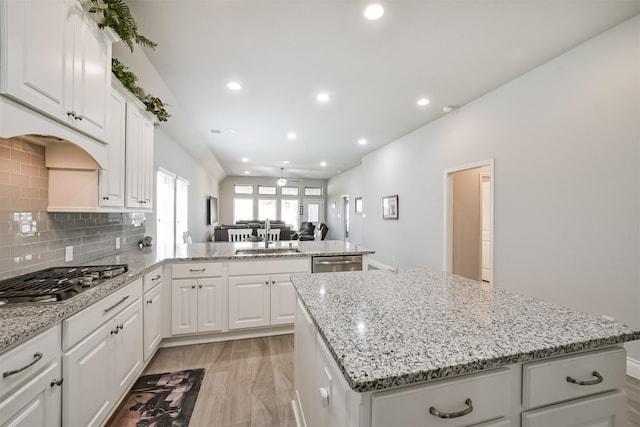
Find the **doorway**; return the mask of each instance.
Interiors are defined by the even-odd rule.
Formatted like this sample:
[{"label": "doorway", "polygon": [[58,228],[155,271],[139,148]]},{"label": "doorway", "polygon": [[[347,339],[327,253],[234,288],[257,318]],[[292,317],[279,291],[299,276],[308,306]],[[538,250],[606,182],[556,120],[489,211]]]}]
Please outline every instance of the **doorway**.
[{"label": "doorway", "polygon": [[320,223],[324,221],[324,199],[303,199],[303,216],[302,221],[311,222],[317,227],[315,228],[319,227]]},{"label": "doorway", "polygon": [[343,217],[344,235],[344,241],[349,242],[350,221],[349,210],[349,196],[342,196],[342,208],[343,212],[342,213]]},{"label": "doorway", "polygon": [[493,284],[493,249],[494,217],[493,213],[494,199],[494,159],[489,160],[446,170],[444,178],[445,183],[444,246],[443,269],[448,272],[475,280]]}]

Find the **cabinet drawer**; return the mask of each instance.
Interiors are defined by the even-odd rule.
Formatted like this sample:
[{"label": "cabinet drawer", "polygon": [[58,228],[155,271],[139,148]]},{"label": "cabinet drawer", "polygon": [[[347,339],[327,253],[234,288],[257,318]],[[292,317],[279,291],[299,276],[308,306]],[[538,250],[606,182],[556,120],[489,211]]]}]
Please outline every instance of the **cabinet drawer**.
[{"label": "cabinet drawer", "polygon": [[142,278],[138,279],[67,319],[63,320],[63,333],[62,346],[63,352],[67,350],[100,326],[112,318],[142,296]]},{"label": "cabinet drawer", "polygon": [[[626,351],[622,348],[611,348],[572,356],[568,356],[545,361],[528,363],[523,365],[523,408],[532,408],[623,387],[626,380]],[[577,381],[586,381],[585,386],[570,382],[569,377]]]},{"label": "cabinet drawer", "polygon": [[310,258],[290,258],[292,259],[276,260],[263,260],[257,261],[253,260],[249,261],[234,261],[229,263],[229,275],[271,274],[290,273],[299,273],[310,272]]},{"label": "cabinet drawer", "polygon": [[[511,372],[506,367],[485,373],[473,374],[449,380],[440,381],[427,385],[415,386],[394,390],[376,393],[372,396],[372,427],[398,426],[409,427],[422,427],[426,425],[433,427],[445,426],[449,427],[458,426],[467,426],[509,415],[511,407]],[[473,408],[468,414],[453,418],[444,419],[430,413],[431,407],[442,413],[453,413],[468,410],[468,403],[469,399]]]},{"label": "cabinet drawer", "polygon": [[[0,377],[0,395],[8,394],[46,366],[55,359],[60,356],[60,349],[61,329],[58,324],[5,353],[0,356],[0,372],[2,372],[2,377]],[[26,368],[18,372],[12,373],[23,368]]]},{"label": "cabinet drawer", "polygon": [[172,265],[172,278],[185,278],[208,277],[222,276],[222,263],[210,263],[180,263]]},{"label": "cabinet drawer", "polygon": [[143,288],[144,288],[143,292],[147,292],[153,288],[157,285],[162,282],[163,269],[161,265],[143,276]]},{"label": "cabinet drawer", "polygon": [[570,420],[572,426],[626,427],[627,423],[626,417],[627,411],[627,403],[626,394],[621,391],[616,391],[585,398],[579,399],[522,413],[522,427],[535,427],[566,426]]}]

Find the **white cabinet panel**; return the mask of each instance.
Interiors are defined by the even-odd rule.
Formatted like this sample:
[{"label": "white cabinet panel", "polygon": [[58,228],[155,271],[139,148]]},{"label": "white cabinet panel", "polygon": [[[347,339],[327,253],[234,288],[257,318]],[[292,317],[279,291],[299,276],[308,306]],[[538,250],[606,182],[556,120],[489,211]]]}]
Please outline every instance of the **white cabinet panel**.
[{"label": "white cabinet panel", "polygon": [[269,325],[270,321],[270,290],[271,280],[270,276],[248,276],[244,277],[229,277],[229,329],[236,329],[254,327]]},{"label": "white cabinet panel", "polygon": [[621,391],[615,391],[572,401],[522,413],[522,427],[542,427],[559,426],[584,427],[626,427],[626,394]]},{"label": "white cabinet panel", "polygon": [[172,335],[197,333],[197,290],[196,292],[197,283],[196,279],[172,280]]},{"label": "white cabinet panel", "polygon": [[125,166],[125,128],[126,102],[123,96],[119,94],[116,90],[112,90],[110,100],[110,112],[107,127],[108,157],[108,168],[99,171],[100,192],[99,195],[99,205],[107,207],[124,207],[125,187],[124,179],[125,175],[124,164]]},{"label": "white cabinet panel", "polygon": [[163,338],[162,329],[162,285],[155,287],[150,291],[145,294],[144,299],[143,317],[144,325],[143,329],[144,357],[145,362],[151,357]]},{"label": "white cabinet panel", "polygon": [[120,330],[114,335],[115,360],[113,376],[115,381],[114,400],[126,392],[142,370],[143,352],[143,347],[141,344],[143,341],[143,329],[142,306],[138,299],[138,302],[133,304],[117,316],[115,318],[115,326]]},{"label": "white cabinet panel", "polygon": [[295,315],[295,307],[296,293],[289,274],[282,275],[271,275],[271,292],[270,296],[271,300],[271,325],[288,324],[293,323]]},{"label": "white cabinet panel", "polygon": [[126,117],[126,207],[147,210],[152,210],[153,174],[153,123],[147,118],[145,113],[136,105],[128,102]]},{"label": "white cabinet panel", "polygon": [[222,314],[223,306],[222,296],[223,294],[222,290],[223,282],[221,278],[208,278],[197,280],[198,285],[197,292],[198,310],[197,308],[198,320],[198,332],[209,332],[222,330],[222,322],[223,318]]}]

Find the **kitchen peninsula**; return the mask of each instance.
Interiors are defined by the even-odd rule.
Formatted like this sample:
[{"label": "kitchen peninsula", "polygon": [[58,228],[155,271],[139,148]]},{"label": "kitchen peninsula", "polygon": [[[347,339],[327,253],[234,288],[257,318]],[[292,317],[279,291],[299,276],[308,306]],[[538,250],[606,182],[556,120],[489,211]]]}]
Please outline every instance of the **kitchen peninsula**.
[{"label": "kitchen peninsula", "polygon": [[620,391],[625,381],[626,352],[620,343],[640,339],[640,328],[634,328],[444,273],[417,269],[396,272],[378,271],[345,274],[297,275],[291,277],[298,294],[295,334],[295,406],[300,426],[462,426],[591,426],[596,419],[604,426],[625,426],[625,394]]}]

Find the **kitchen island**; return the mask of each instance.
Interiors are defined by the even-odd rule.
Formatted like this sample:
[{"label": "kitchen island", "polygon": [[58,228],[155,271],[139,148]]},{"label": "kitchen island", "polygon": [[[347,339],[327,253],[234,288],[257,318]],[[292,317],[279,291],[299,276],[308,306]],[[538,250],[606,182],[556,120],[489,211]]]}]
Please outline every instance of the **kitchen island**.
[{"label": "kitchen island", "polygon": [[596,419],[604,426],[625,426],[625,394],[619,390],[625,382],[626,354],[620,343],[640,339],[640,328],[634,328],[445,273],[418,269],[397,272],[383,271],[293,276],[292,280],[299,295],[295,328],[295,408],[298,414],[298,424],[310,427],[329,425],[390,427],[395,426],[468,426],[480,423],[484,426],[591,426]]}]

